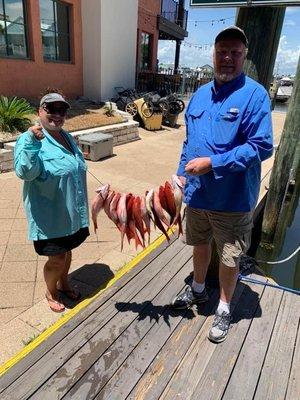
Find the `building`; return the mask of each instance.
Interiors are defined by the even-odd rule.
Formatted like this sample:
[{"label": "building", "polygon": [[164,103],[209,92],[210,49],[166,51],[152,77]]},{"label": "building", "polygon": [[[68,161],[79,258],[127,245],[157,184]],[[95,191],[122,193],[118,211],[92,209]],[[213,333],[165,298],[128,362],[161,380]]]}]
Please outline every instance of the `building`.
[{"label": "building", "polygon": [[83,94],[82,32],[80,0],[66,0],[62,1],[38,0],[0,0],[0,94],[30,98],[37,98],[42,90],[48,86],[52,86],[62,88],[66,95],[71,98]]},{"label": "building", "polygon": [[138,11],[138,0],[82,0],[83,54],[83,71],[84,95],[96,101],[109,99],[116,95],[115,87],[131,88],[135,86],[136,56],[137,27]]},{"label": "building", "polygon": [[186,36],[187,11],[183,8],[185,0],[18,0],[0,0],[0,94],[36,99],[47,86],[61,88],[67,97],[74,98],[82,95],[97,102],[107,100],[116,95],[115,87],[132,88],[136,86],[137,72],[158,72],[157,58],[158,40],[176,40],[175,71],[178,67],[180,44]]},{"label": "building", "polygon": [[158,72],[158,66],[157,54],[158,46],[158,40],[172,40],[176,41],[176,51],[174,61],[174,69],[178,70],[181,41],[189,35],[186,30],[187,24],[188,13],[184,8],[185,0],[139,0],[138,11],[137,58],[137,73],[142,72]]},{"label": "building", "polygon": [[46,87],[60,87],[69,98],[75,98],[83,95],[96,101],[108,99],[115,95],[114,86],[135,87],[138,0],[13,0],[0,0],[0,94],[36,99]]}]

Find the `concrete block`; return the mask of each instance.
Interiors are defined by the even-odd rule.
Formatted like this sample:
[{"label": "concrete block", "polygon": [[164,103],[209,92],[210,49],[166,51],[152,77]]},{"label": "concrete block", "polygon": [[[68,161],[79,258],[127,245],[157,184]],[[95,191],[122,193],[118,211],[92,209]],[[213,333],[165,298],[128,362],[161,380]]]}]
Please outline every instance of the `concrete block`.
[{"label": "concrete block", "polygon": [[14,148],[16,144],[16,142],[9,142],[4,144],[4,149],[10,150],[14,150]]},{"label": "concrete block", "polygon": [[2,172],[9,171],[14,169],[14,160],[7,160],[9,161],[5,161],[1,162],[0,160],[0,173]]},{"label": "concrete block", "polygon": [[0,152],[0,162],[9,161],[9,160],[13,160],[14,156],[14,154],[12,150],[5,149],[1,149]]}]

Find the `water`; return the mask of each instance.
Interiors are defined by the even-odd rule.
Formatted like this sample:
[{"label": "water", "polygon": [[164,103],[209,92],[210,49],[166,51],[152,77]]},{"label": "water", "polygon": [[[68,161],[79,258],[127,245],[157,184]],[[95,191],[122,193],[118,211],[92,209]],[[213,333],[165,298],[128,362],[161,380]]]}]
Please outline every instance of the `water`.
[{"label": "water", "polygon": [[[255,258],[270,261],[276,261],[285,259],[295,251],[300,246],[300,208],[299,193],[293,196],[283,207],[282,214],[278,222],[272,248],[267,248],[262,244],[259,245]],[[267,276],[270,276],[277,284],[295,289],[300,290],[300,250],[294,257],[285,263],[273,265],[263,264],[259,264]]]},{"label": "water", "polygon": [[287,102],[283,103],[279,102],[276,102],[275,105],[275,107],[273,111],[276,112],[285,112],[286,114],[288,107],[289,103]]}]

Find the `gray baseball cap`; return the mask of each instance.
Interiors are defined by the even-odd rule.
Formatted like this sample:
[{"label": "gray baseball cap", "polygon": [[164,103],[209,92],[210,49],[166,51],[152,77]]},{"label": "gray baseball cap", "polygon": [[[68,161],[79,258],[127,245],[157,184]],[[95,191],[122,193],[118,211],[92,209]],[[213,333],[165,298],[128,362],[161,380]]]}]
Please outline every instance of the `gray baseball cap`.
[{"label": "gray baseball cap", "polygon": [[40,108],[43,104],[47,103],[45,104],[56,102],[60,102],[64,103],[67,107],[68,108],[70,108],[70,104],[65,100],[63,96],[58,93],[49,93],[42,97],[42,98],[40,102]]},{"label": "gray baseball cap", "polygon": [[244,31],[240,28],[236,26],[231,26],[223,30],[216,36],[215,40],[215,44],[220,41],[223,40],[235,38],[241,40],[242,43],[247,47],[248,47],[248,40],[246,36]]}]

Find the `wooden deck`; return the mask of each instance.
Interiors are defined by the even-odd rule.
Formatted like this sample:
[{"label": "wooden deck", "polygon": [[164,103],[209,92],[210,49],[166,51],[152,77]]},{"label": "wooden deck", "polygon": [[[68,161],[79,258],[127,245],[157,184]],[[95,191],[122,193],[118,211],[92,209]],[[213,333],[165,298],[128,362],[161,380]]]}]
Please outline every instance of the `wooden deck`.
[{"label": "wooden deck", "polygon": [[[191,248],[174,239],[171,245],[165,243],[148,255],[132,270],[13,367],[0,378],[0,396],[1,400],[36,399],[40,400],[67,399],[77,400],[94,399],[116,400],[129,399],[159,399],[232,400],[251,399],[294,400],[299,399],[300,387],[300,334],[299,329],[300,297],[283,291],[262,285],[239,283],[233,300],[234,312],[232,326],[227,340],[218,346],[208,341],[207,334],[218,298],[217,289],[209,289],[210,301],[204,305],[185,311],[174,311],[168,305],[171,298],[183,288],[192,269]],[[265,283],[266,278],[256,275],[254,277]]]}]

